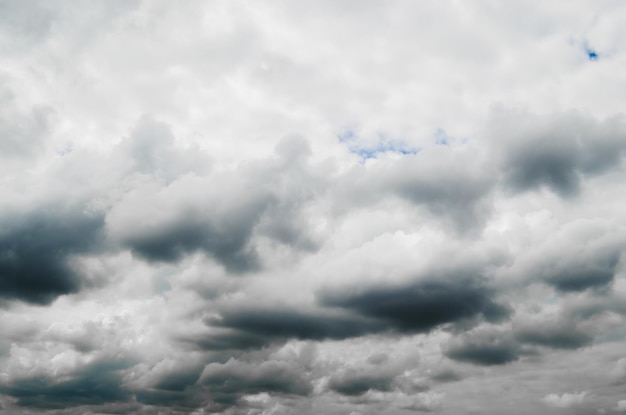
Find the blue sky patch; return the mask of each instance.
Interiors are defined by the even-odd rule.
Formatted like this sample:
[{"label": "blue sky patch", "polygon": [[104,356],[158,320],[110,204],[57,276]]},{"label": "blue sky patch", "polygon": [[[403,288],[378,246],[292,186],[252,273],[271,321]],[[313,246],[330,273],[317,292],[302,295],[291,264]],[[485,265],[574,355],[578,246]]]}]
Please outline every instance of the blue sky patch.
[{"label": "blue sky patch", "polygon": [[364,143],[353,130],[346,130],[336,136],[341,143],[346,144],[350,152],[358,155],[364,160],[376,158],[378,154],[393,152],[404,155],[415,154],[419,151],[419,149],[411,147],[401,140],[389,139],[383,134],[378,134],[378,141],[375,143]]},{"label": "blue sky patch", "polygon": [[435,137],[435,141],[437,145],[444,145],[446,146],[450,144],[450,138],[447,134],[444,129],[438,128],[440,129],[437,129],[434,135]]}]

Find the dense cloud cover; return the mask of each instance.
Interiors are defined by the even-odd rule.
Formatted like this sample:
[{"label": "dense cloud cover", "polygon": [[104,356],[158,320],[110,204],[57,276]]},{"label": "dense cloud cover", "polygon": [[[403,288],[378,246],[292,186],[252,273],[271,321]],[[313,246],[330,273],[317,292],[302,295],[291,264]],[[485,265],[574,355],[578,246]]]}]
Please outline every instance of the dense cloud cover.
[{"label": "dense cloud cover", "polygon": [[623,413],[626,378],[626,208],[626,116],[623,112],[626,54],[626,6],[614,1],[494,2],[324,1],[308,2],[160,1],[31,2],[0,1],[0,323],[0,411],[4,414],[403,414],[427,412],[446,414]]}]

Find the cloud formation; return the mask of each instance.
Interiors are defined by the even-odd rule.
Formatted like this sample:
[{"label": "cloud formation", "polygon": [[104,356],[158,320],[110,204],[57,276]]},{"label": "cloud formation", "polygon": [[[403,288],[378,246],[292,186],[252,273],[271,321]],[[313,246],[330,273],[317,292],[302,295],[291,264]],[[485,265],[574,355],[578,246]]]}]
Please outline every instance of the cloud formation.
[{"label": "cloud formation", "polygon": [[626,338],[626,217],[624,213],[626,130],[623,108],[626,6],[609,1],[479,3],[390,1],[234,2],[115,1],[70,6],[62,2],[0,2],[0,335],[0,412],[8,414],[161,413],[285,414],[534,413],[617,413],[624,409],[619,391],[626,379],[623,351]]}]

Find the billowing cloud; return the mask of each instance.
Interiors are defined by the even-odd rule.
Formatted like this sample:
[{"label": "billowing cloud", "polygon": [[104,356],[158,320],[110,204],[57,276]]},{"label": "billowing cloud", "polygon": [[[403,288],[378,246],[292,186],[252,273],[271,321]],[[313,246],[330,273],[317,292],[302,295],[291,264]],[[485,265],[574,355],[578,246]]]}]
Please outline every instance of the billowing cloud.
[{"label": "billowing cloud", "polygon": [[322,293],[321,301],[324,305],[342,308],[354,311],[368,317],[378,319],[387,323],[391,329],[410,332],[426,332],[440,326],[480,318],[490,321],[501,321],[507,318],[510,312],[506,307],[494,301],[492,291],[478,278],[461,276],[460,278],[442,276],[438,278],[421,280],[414,283],[395,286],[376,286],[345,293]]},{"label": "billowing cloud", "polygon": [[22,214],[16,213],[7,215],[3,218],[2,231],[0,231],[0,298],[6,300],[16,299],[39,304],[46,304],[52,301],[58,296],[78,292],[87,280],[81,276],[80,270],[72,266],[71,260],[73,255],[88,253],[95,248],[102,239],[103,218],[97,214],[83,211],[78,208],[52,205],[33,212]]},{"label": "billowing cloud", "polygon": [[572,322],[546,322],[546,323],[534,321],[535,322],[523,324],[515,329],[515,336],[520,342],[562,349],[576,349],[590,344],[594,337],[589,333],[576,327]]},{"label": "billowing cloud", "polygon": [[398,1],[243,2],[237,1],[185,2],[119,0],[70,6],[63,2],[0,3],[0,313],[0,412],[9,414],[158,413],[288,414],[529,413],[619,413],[625,376],[623,350],[626,339],[625,194],[626,121],[623,112],[626,7],[616,2],[513,2],[506,5],[444,1],[429,4]]},{"label": "billowing cloud", "polygon": [[519,359],[520,355],[520,346],[505,333],[494,330],[480,330],[467,333],[456,339],[446,346],[445,351],[445,355],[452,359],[475,364],[488,366],[506,364]]},{"label": "billowing cloud", "polygon": [[94,405],[125,401],[129,399],[130,393],[122,387],[122,376],[121,369],[129,367],[131,363],[118,359],[104,359],[92,363],[71,374],[64,379],[59,379],[36,376],[13,380],[9,385],[0,385],[0,392],[17,398],[17,404],[26,407],[52,409],[65,408],[69,406]]},{"label": "billowing cloud", "polygon": [[224,364],[212,363],[205,367],[200,378],[200,383],[209,389],[217,403],[233,403],[242,394],[253,394],[261,392],[272,392],[293,395],[306,395],[310,393],[312,388],[308,381],[302,375],[284,362],[270,361],[259,364],[252,364],[234,360],[230,360]]},{"label": "billowing cloud", "polygon": [[[534,116],[527,114],[501,114],[494,122],[492,134],[494,142],[503,149],[503,171],[507,185],[518,192],[545,187],[564,197],[576,196],[580,189],[580,182],[584,177],[603,173],[620,163],[622,155],[626,148],[626,125],[623,118],[617,117],[600,122],[585,114],[573,112],[552,116]],[[503,126],[513,124],[520,126],[519,130],[513,131]]]}]

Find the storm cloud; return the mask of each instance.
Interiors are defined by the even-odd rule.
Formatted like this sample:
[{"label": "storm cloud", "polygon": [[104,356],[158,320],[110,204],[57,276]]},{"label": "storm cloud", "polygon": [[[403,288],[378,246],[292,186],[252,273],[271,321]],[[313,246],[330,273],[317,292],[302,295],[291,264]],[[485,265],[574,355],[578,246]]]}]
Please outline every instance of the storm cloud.
[{"label": "storm cloud", "polygon": [[70,406],[93,405],[127,401],[131,394],[123,388],[121,370],[131,366],[130,362],[116,359],[104,359],[93,363],[72,374],[68,379],[57,379],[38,376],[15,380],[10,385],[0,385],[0,392],[16,398],[18,405],[26,407],[53,409],[65,408]]},{"label": "storm cloud", "polygon": [[81,211],[77,208],[53,205],[27,214],[8,214],[3,216],[0,231],[0,298],[7,300],[15,299],[38,304],[48,304],[58,296],[77,292],[86,283],[86,279],[82,277],[79,270],[72,266],[71,260],[73,255],[88,253],[95,248],[102,239],[103,218],[99,215]]},{"label": "storm cloud", "polygon": [[395,286],[377,286],[357,289],[352,293],[324,293],[321,297],[322,304],[351,310],[368,317],[375,318],[388,323],[390,328],[405,332],[427,332],[439,326],[477,318],[495,322],[505,320],[511,313],[505,306],[494,301],[492,290],[478,278],[464,277],[459,278],[443,277],[444,278],[422,280],[412,283]]}]

